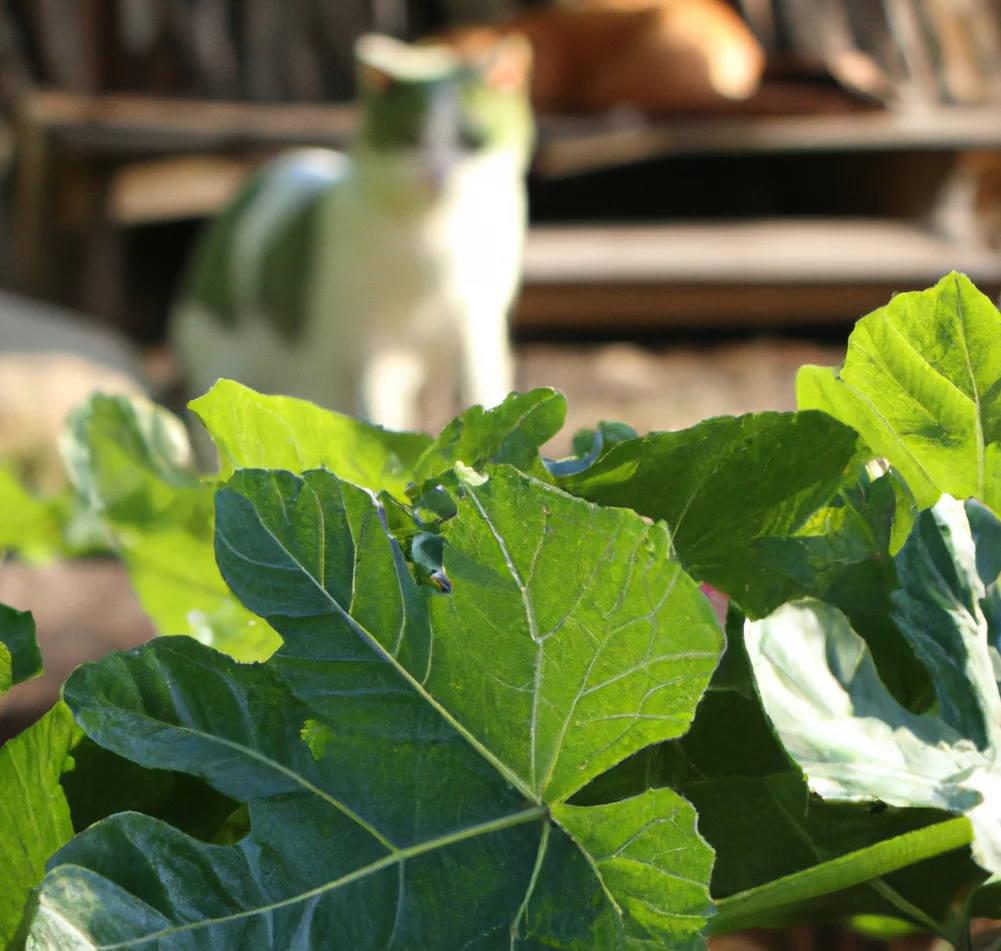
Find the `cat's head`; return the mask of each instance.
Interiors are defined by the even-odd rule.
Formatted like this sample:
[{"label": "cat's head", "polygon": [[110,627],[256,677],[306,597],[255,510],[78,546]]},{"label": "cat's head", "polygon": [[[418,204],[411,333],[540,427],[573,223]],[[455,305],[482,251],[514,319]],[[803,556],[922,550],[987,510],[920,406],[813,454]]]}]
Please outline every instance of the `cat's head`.
[{"label": "cat's head", "polygon": [[533,126],[529,101],[531,48],[521,36],[500,36],[484,31],[479,37],[466,39],[460,44],[409,45],[383,35],[364,35],[356,45],[359,93],[363,109],[362,145],[383,152],[413,151],[442,155],[463,156],[501,149],[515,149],[527,156],[531,147]]}]

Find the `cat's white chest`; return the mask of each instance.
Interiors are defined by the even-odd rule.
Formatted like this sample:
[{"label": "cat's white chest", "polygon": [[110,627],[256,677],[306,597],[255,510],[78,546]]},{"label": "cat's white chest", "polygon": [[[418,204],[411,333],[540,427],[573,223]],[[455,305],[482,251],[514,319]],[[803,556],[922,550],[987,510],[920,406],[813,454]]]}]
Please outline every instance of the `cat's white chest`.
[{"label": "cat's white chest", "polygon": [[459,333],[461,323],[487,306],[506,308],[517,286],[525,225],[525,204],[521,175],[515,154],[502,153],[466,159],[454,169],[442,190],[434,197],[414,173],[414,160],[408,156],[385,162],[375,181],[361,179],[331,195],[317,235],[316,269],[308,335],[320,346],[326,337],[339,337],[338,328],[348,330],[376,348],[400,340],[437,342],[448,332]]},{"label": "cat's white chest", "polygon": [[521,163],[515,153],[497,152],[465,159],[452,169],[442,189],[432,191],[419,177],[421,167],[413,156],[367,156],[345,165],[335,184],[321,196],[309,231],[300,327],[292,337],[282,334],[265,309],[260,264],[281,230],[277,192],[265,192],[237,224],[231,248],[230,280],[239,309],[235,325],[228,326],[193,301],[175,319],[174,333],[195,389],[204,389],[220,376],[233,377],[261,391],[302,396],[334,410],[359,414],[397,429],[418,425],[417,401],[454,410],[457,390],[463,403],[499,403],[511,387],[511,361],[507,338],[507,314],[518,286],[526,215]]},{"label": "cat's white chest", "polygon": [[339,380],[355,377],[362,413],[397,426],[408,417],[404,405],[433,388],[432,403],[452,402],[460,384],[466,402],[499,402],[511,387],[511,363],[507,343],[507,316],[519,282],[526,213],[522,173],[516,154],[500,153],[468,159],[453,170],[444,188],[432,198],[405,161],[377,169],[382,181],[357,181],[331,195],[318,230],[309,312],[302,347],[308,365],[301,368],[317,380],[334,373]]}]

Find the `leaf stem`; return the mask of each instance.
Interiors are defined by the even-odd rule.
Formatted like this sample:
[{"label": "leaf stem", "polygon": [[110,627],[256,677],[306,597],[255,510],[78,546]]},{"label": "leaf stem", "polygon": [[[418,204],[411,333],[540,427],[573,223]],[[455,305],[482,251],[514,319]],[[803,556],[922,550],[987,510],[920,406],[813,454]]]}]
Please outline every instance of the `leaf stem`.
[{"label": "leaf stem", "polygon": [[540,873],[547,849],[552,823],[547,821],[543,826],[536,858],[531,877],[522,902],[512,922],[511,929],[511,945],[512,951],[519,936],[518,929],[522,918],[526,912]]},{"label": "leaf stem", "polygon": [[920,925],[958,949],[962,948],[962,940],[957,944],[957,936],[949,926],[949,922],[939,922],[910,902],[882,878],[877,878],[869,884],[875,891],[914,923]]},{"label": "leaf stem", "polygon": [[717,913],[707,926],[706,934],[719,934],[767,923],[771,913],[782,907],[872,881],[886,874],[911,864],[970,844],[974,834],[967,818],[959,817],[886,840],[810,868],[720,900],[716,903]]}]

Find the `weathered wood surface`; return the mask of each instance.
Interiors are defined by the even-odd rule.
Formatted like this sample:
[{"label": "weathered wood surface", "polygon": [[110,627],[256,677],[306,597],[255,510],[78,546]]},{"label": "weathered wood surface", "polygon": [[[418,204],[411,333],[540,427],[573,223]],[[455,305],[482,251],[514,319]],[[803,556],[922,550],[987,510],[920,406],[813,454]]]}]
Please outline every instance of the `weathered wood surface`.
[{"label": "weathered wood surface", "polygon": [[1001,258],[994,249],[975,243],[965,245],[939,238],[917,223],[905,221],[815,218],[659,225],[541,226],[531,230],[525,254],[526,283],[646,283],[765,284],[932,283],[953,269],[969,274],[978,284],[1001,282]]}]

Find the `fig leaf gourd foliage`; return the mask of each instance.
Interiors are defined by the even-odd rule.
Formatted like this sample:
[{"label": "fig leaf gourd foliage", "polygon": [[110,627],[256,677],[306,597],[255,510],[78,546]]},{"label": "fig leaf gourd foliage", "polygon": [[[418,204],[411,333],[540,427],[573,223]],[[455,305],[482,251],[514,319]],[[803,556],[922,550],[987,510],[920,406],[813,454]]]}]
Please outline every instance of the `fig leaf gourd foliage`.
[{"label": "fig leaf gourd foliage", "polygon": [[[163,410],[127,398],[95,397],[70,422],[63,444],[77,507],[125,562],[139,599],[163,637],[75,670],[53,712],[0,750],[0,946],[12,949],[369,949],[383,951],[641,951],[702,948],[706,935],[752,926],[848,917],[878,929],[921,928],[963,945],[971,915],[1001,915],[999,805],[1001,574],[1001,316],[964,276],[952,274],[928,292],[901,295],[857,324],[842,369],[804,367],[799,378],[800,411],[714,418],[683,431],[640,434],[608,422],[574,438],[574,457],[553,462],[542,454],[565,420],[563,395],[544,388],[462,414],[437,436],[388,432],[286,397],[265,396],[224,380],[191,405],[219,449],[220,471],[208,478],[194,471],[178,421]],[[0,610],[0,690],[40,672],[31,616]],[[704,592],[707,584],[730,599],[725,632]],[[19,533],[9,526],[0,535],[16,552]]]}]

